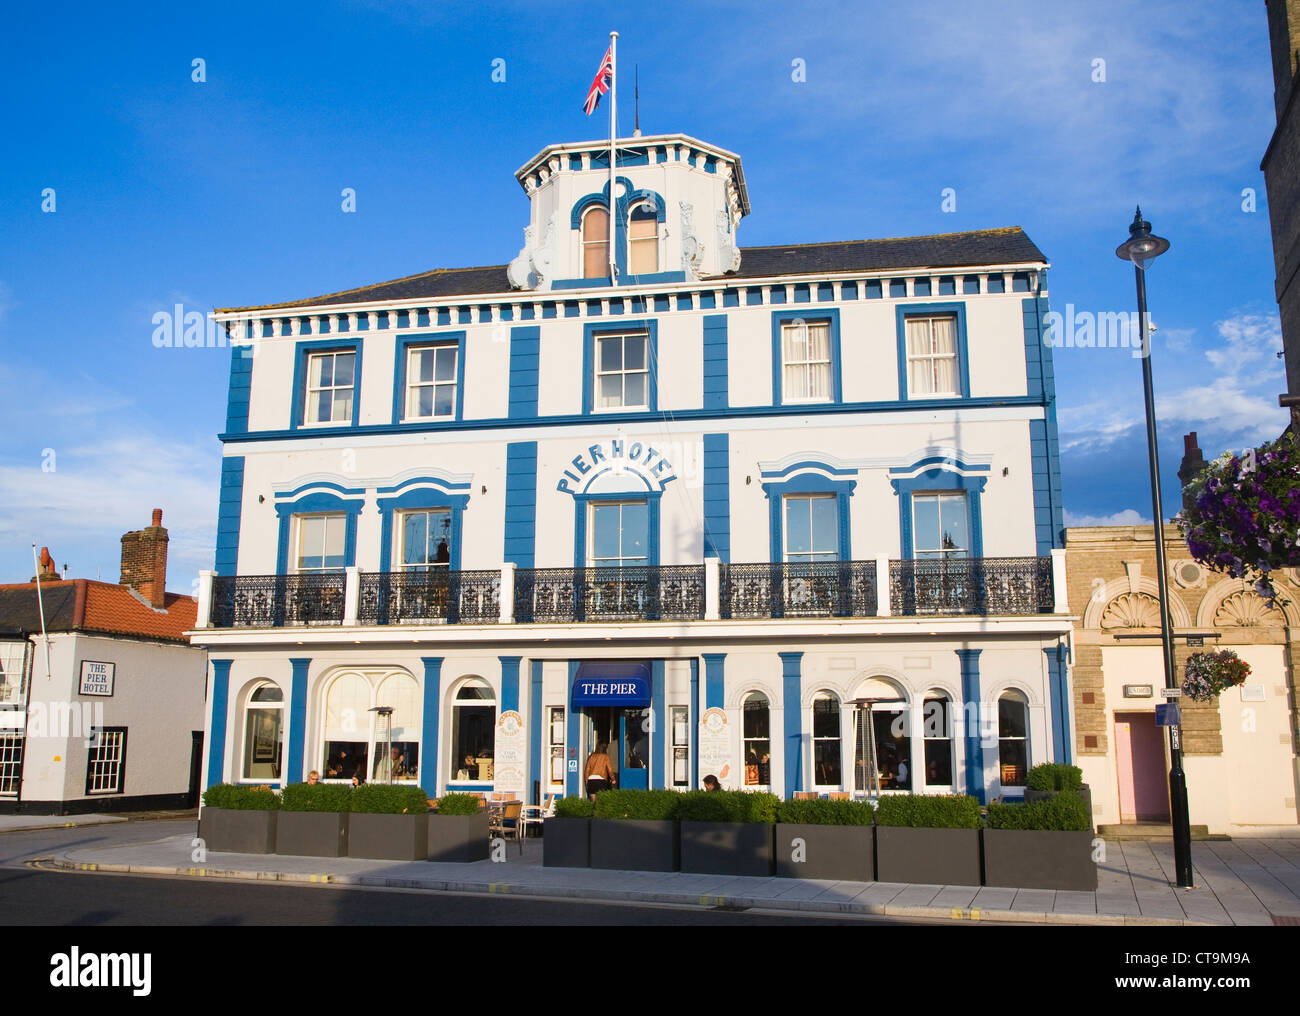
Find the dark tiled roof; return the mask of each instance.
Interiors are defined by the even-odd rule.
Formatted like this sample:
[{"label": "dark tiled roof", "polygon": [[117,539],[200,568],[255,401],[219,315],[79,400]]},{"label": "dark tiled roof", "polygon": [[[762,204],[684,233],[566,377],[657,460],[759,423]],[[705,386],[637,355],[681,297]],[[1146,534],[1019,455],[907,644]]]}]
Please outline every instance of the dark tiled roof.
[{"label": "dark tiled roof", "polygon": [[[956,268],[972,266],[1046,262],[1046,258],[1020,227],[915,237],[743,248],[740,270],[717,278],[734,279],[844,272]],[[511,294],[505,265],[454,269],[439,269],[386,282],[307,299],[255,307],[222,308],[226,311],[265,311],[362,303]]]}]

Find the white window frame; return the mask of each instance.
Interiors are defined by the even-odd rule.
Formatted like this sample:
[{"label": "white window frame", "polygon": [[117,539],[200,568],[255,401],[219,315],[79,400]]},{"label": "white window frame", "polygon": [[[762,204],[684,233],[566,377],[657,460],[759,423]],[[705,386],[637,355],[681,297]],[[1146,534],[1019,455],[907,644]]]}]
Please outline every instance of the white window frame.
[{"label": "white window frame", "polygon": [[[262,785],[285,782],[285,734],[284,689],[272,681],[264,679],[257,682],[247,690],[239,716],[240,740],[238,757],[235,759],[236,783],[255,785]],[[278,711],[280,716],[277,742],[280,746],[279,757],[279,774],[269,777],[244,777],[248,753],[251,747],[248,742],[248,713],[253,710]],[[254,701],[254,695],[264,687],[275,688],[281,692],[280,701]]]},{"label": "white window frame", "polygon": [[[567,730],[567,707],[563,705],[548,705],[546,709],[548,738],[548,771],[547,780],[552,790],[564,787],[566,774],[565,757],[565,750]],[[559,777],[556,779],[556,764],[557,760],[559,764]]]},{"label": "white window frame", "polygon": [[[922,315],[905,315],[904,322],[904,353],[906,357],[905,374],[909,399],[951,398],[960,397],[961,380],[959,376],[959,323],[956,316],[951,314]],[[941,360],[951,360],[952,391],[914,392],[912,384],[912,364],[928,361],[930,382],[933,387],[937,384],[935,366]],[[952,353],[935,353],[934,325],[935,321],[949,321],[952,325]],[[922,322],[928,323],[929,352],[913,354],[910,347],[910,326]]]},{"label": "white window frame", "polygon": [[[831,403],[834,399],[834,370],[832,340],[832,321],[827,318],[801,319],[782,323],[781,340],[781,403]],[[793,367],[803,367],[804,391],[811,390],[808,380],[813,370],[824,365],[825,369],[825,396],[795,395],[791,393],[787,370]],[[808,353],[809,345],[807,332],[810,326],[825,328],[826,338],[826,359],[812,359]],[[786,335],[803,330],[805,355],[804,359],[786,359]]]},{"label": "white window frame", "polygon": [[[774,766],[772,726],[772,698],[760,689],[752,689],[742,694],[740,707],[741,769],[740,788],[745,789],[768,790],[771,785],[772,770]],[[763,710],[766,714],[767,726],[767,738],[746,738],[744,721],[747,703],[756,696],[761,697],[764,702]],[[761,781],[762,771],[761,766],[766,764],[768,769],[768,782],[751,784],[747,782],[745,768],[748,764],[748,746],[749,742],[762,743],[765,739],[768,746],[768,763],[759,762],[759,777]]]},{"label": "white window frame", "polygon": [[[785,494],[782,504],[782,550],[785,563],[804,564],[839,560],[839,511],[838,498],[836,494],[802,493]],[[813,533],[812,520],[812,500],[830,501],[835,509],[835,526],[832,532],[832,541],[834,545],[830,550],[817,550],[793,552],[789,549],[790,528],[788,515],[790,503],[796,501],[809,501],[808,508],[810,539]],[[829,558],[820,555],[831,554]]]},{"label": "white window frame", "polygon": [[[637,331],[596,333],[592,336],[592,409],[597,412],[620,412],[630,410],[648,410],[650,401],[651,345],[649,332],[644,330]],[[613,370],[601,370],[601,343],[612,339],[621,339],[621,367]],[[619,405],[602,406],[602,377],[618,376],[622,379]],[[644,368],[629,370],[626,366],[626,340],[631,338],[639,339],[643,342],[644,358]],[[644,375],[644,399],[640,403],[628,404],[626,378],[632,375]]]},{"label": "white window frame", "polygon": [[301,567],[303,522],[312,519],[327,519],[323,535],[321,559],[325,558],[324,550],[328,543],[329,526],[336,520],[343,527],[344,559],[347,555],[347,513],[316,513],[294,514],[294,548],[291,560],[295,574],[325,574],[342,572],[346,565],[336,568],[323,566],[319,568]]},{"label": "white window frame", "polygon": [[965,527],[968,545],[973,537],[971,522],[970,503],[968,492],[961,490],[937,490],[933,491],[914,492],[912,496],[912,531],[913,557],[917,559],[946,560],[950,558],[963,560],[972,557],[972,547],[946,549],[941,546],[936,548],[922,548],[919,543],[919,527],[917,523],[917,503],[923,499],[937,499],[940,542],[943,535],[943,513],[944,499],[960,499],[965,515]]},{"label": "white window frame", "polygon": [[[1015,789],[1024,789],[1027,784],[1027,774],[1032,765],[1030,712],[1028,695],[1016,688],[1008,688],[1000,692],[995,702],[998,726],[998,778],[1000,786]],[[1024,742],[1024,771],[1022,782],[1017,784],[1005,783],[1002,779],[1002,745],[1004,741],[1011,742]],[[1003,737],[1001,729],[1001,703],[1003,699],[1011,699],[1020,709],[1023,717],[1024,727],[1024,737]]]},{"label": "white window frame", "polygon": [[[87,761],[87,796],[111,796],[124,794],[125,760],[125,751],[127,739],[127,728],[123,727],[98,728],[88,750]],[[101,767],[97,772],[96,765]]]},{"label": "white window frame", "polygon": [[[460,394],[458,385],[460,349],[457,343],[434,342],[407,347],[405,370],[406,387],[404,401],[402,422],[412,422],[436,419],[455,419],[458,410]],[[413,365],[417,354],[433,351],[434,356],[434,379],[426,382],[419,380]],[[413,395],[426,387],[433,391],[430,414],[420,414],[414,411]],[[437,380],[437,360],[442,351],[449,351],[452,358],[451,380]],[[439,389],[451,388],[452,398],[450,412],[437,413],[437,397]]]},{"label": "white window frame", "polygon": [[[940,689],[933,689],[922,697],[921,731],[922,737],[921,763],[922,769],[920,786],[927,788],[940,788],[949,790],[957,785],[958,773],[956,750],[954,700],[948,693]],[[946,742],[948,746],[948,757],[951,779],[950,783],[931,783],[929,779],[927,749],[930,742]],[[940,734],[931,735],[930,730],[929,719],[926,714],[926,705],[933,701],[943,701],[944,729]],[[913,784],[914,788],[919,785],[914,779]]]},{"label": "white window frame", "polygon": [[[8,733],[0,735],[0,798],[9,798],[16,797],[19,791],[21,781],[25,740],[21,731],[16,734]],[[2,789],[7,785],[12,785],[12,789]]]},{"label": "white window frame", "polygon": [[[313,352],[307,353],[303,422],[305,426],[337,426],[351,423],[357,411],[356,402],[357,398],[356,373],[359,356],[356,348]],[[347,384],[332,384],[313,387],[312,379],[315,375],[314,366],[316,362],[328,358],[334,359],[339,356],[353,356],[353,381]],[[313,397],[325,391],[335,392],[347,391],[351,397],[349,404],[349,412],[346,419],[334,419],[335,398],[331,395],[331,415],[329,420],[313,419],[313,415],[317,412],[318,400]],[[331,382],[336,375],[336,362],[331,369]]]},{"label": "white window frame", "polygon": [[[448,717],[448,747],[450,762],[448,773],[455,774],[461,769],[462,759],[458,756],[456,708],[491,707],[494,715],[493,726],[493,757],[494,767],[493,777],[489,779],[478,778],[462,779],[449,777],[445,784],[450,790],[457,786],[490,784],[495,786],[495,734],[496,724],[500,719],[499,701],[495,689],[489,681],[481,677],[474,677],[463,681],[448,690],[450,715]],[[460,692],[467,686],[483,687],[491,694],[492,698],[474,699],[459,699]]]},{"label": "white window frame", "polygon": [[[649,527],[650,517],[648,501],[633,498],[602,501],[593,501],[588,503],[587,534],[587,566],[591,568],[609,568],[642,567],[649,565],[650,537]],[[598,508],[619,507],[619,556],[615,558],[597,559],[595,555],[595,514]],[[624,528],[622,508],[630,505],[642,506],[646,508],[647,530],[645,536],[645,554],[638,558],[622,556],[622,535]]]},{"label": "white window frame", "polygon": [[[421,695],[421,685],[418,679],[401,669],[385,673],[372,675],[350,671],[335,673],[323,688],[321,694],[315,756],[320,762],[317,768],[322,782],[343,784],[350,782],[350,777],[328,777],[330,739],[328,735],[329,699],[330,693],[344,678],[356,676],[366,683],[369,705],[367,709],[368,728],[363,730],[359,722],[355,743],[366,742],[366,782],[388,782],[379,779],[377,768],[379,760],[378,747],[385,742],[379,742],[380,717],[374,708],[380,704],[380,691],[391,681],[412,682],[417,698]],[[418,750],[416,761],[417,776],[396,777],[391,781],[395,785],[420,785],[419,773],[425,764],[425,743],[423,717],[417,709],[418,736],[414,738],[406,737],[397,743],[414,743]]]},{"label": "white window frame", "polygon": [[[814,694],[809,713],[809,729],[812,748],[812,775],[811,786],[818,790],[839,790],[844,784],[844,752],[843,719],[844,704],[839,695],[827,689],[822,689]],[[838,746],[840,777],[840,783],[821,783],[818,779],[817,766],[818,762],[817,743],[835,740]],[[817,702],[821,700],[829,700],[835,703],[834,715],[836,722],[836,732],[834,737],[817,737],[816,728]]]},{"label": "white window frame", "polygon": [[[452,512],[448,509],[429,508],[425,509],[418,508],[397,512],[397,522],[400,528],[400,536],[396,543],[396,559],[393,563],[394,570],[406,572],[414,572],[432,569],[449,569],[452,550],[452,535],[451,530]],[[448,523],[447,539],[449,557],[447,562],[427,561],[420,563],[406,563],[405,545],[406,535],[406,518],[413,515],[446,515]],[[425,554],[427,558],[428,524],[426,520],[426,543]]]}]

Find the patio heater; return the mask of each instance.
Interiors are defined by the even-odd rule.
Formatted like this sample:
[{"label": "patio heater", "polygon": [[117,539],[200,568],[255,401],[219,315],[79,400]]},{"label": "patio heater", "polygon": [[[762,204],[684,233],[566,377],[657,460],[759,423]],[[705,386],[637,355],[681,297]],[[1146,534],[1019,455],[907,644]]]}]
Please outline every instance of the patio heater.
[{"label": "patio heater", "polygon": [[[880,783],[877,748],[872,711],[876,705],[905,705],[906,700],[898,697],[885,698],[861,698],[853,700],[852,704],[855,708],[856,737],[855,752],[855,771],[854,788],[856,793],[861,783],[868,800],[878,800],[880,796]],[[859,766],[866,766],[865,779],[859,781],[857,770]]]},{"label": "patio heater", "polygon": [[[391,755],[391,715],[393,711],[393,706],[373,706],[369,711],[378,714],[383,733],[383,752],[378,761],[382,761],[386,775],[386,783],[391,785],[393,781],[393,767]],[[372,772],[376,777],[379,771],[377,763]]]}]

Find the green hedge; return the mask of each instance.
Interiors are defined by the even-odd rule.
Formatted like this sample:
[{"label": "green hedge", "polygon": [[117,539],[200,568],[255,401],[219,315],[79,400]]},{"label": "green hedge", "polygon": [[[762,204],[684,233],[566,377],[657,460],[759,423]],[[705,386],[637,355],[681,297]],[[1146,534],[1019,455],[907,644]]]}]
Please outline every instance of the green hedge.
[{"label": "green hedge", "polygon": [[731,790],[713,791],[695,790],[677,794],[679,799],[674,817],[684,820],[710,822],[774,823],[777,819],[777,811],[781,801],[771,793]]},{"label": "green hedge", "polygon": [[555,804],[555,818],[592,818],[594,811],[594,805],[588,798],[581,796],[569,796],[557,800]]},{"label": "green hedge", "polygon": [[597,792],[593,817],[600,819],[666,820],[675,819],[680,793],[670,790],[644,790],[613,789]]},{"label": "green hedge", "polygon": [[977,828],[981,825],[980,806],[976,798],[965,795],[888,795],[881,798],[876,811],[876,824],[882,826],[894,826],[944,828]]},{"label": "green hedge", "polygon": [[1025,804],[989,804],[988,809],[987,824],[990,829],[1074,831],[1091,831],[1092,823],[1087,804],[1080,795],[1070,792],[1061,792],[1048,799]]},{"label": "green hedge", "polygon": [[1077,791],[1081,789],[1083,782],[1082,770],[1078,766],[1054,763],[1042,763],[1032,767],[1027,773],[1026,788],[1038,791],[1056,792],[1063,791]]},{"label": "green hedge", "polygon": [[844,799],[825,799],[819,798],[782,801],[777,810],[778,823],[852,826],[868,826],[873,824],[874,808],[870,802]]},{"label": "green hedge", "polygon": [[352,813],[413,814],[424,814],[428,812],[428,801],[425,791],[417,786],[409,786],[368,783],[352,788],[351,809]]},{"label": "green hedge", "polygon": [[293,812],[349,812],[351,808],[351,798],[353,787],[347,784],[332,784],[318,783],[313,785],[305,783],[288,784],[281,794],[281,810]]},{"label": "green hedge", "polygon": [[263,785],[239,785],[222,783],[208,788],[203,794],[203,803],[205,807],[234,810],[279,810],[281,806],[281,797]]},{"label": "green hedge", "polygon": [[483,808],[478,797],[472,794],[460,793],[448,793],[437,799],[437,814],[445,816],[477,815]]}]

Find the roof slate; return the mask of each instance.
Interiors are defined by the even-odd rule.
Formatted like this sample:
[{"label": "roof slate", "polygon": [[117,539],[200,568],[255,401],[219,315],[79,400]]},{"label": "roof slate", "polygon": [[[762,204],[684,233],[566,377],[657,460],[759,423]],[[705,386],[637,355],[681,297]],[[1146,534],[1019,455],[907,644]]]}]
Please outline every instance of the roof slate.
[{"label": "roof slate", "polygon": [[[981,265],[1046,263],[1046,257],[1019,227],[914,237],[742,248],[740,270],[713,278],[721,280],[863,271],[913,270],[921,268],[952,269]],[[312,298],[255,307],[224,308],[220,312],[287,310],[302,307],[323,307],[362,303],[429,300],[450,297],[504,296],[512,293],[504,265],[449,269],[438,269],[407,277]],[[554,292],[546,295],[555,300],[565,299]]]}]

